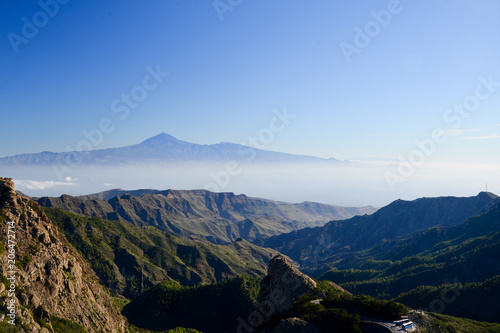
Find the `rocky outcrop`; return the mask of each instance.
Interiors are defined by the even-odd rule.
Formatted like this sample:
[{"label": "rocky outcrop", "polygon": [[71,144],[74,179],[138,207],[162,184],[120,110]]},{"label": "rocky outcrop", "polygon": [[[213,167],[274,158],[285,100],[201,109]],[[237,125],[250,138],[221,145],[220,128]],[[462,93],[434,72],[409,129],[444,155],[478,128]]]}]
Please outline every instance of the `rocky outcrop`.
[{"label": "rocky outcrop", "polygon": [[[15,284],[16,326],[23,327],[22,332],[50,332],[51,315],[77,323],[82,326],[89,332],[124,332],[126,322],[111,298],[99,284],[96,276],[82,256],[70,245],[64,236],[47,218],[38,204],[14,192],[14,184],[10,178],[0,178],[0,218],[1,226],[0,271],[4,284],[0,283],[1,298],[0,309],[0,319],[4,320],[7,313],[7,305],[11,298],[6,296],[10,286],[4,289],[5,279],[11,276],[12,267],[8,261],[8,250],[15,252]],[[9,224],[15,232],[15,246],[9,247],[8,237]]]},{"label": "rocky outcrop", "polygon": [[281,321],[275,329],[274,329],[273,333],[318,333],[321,331],[313,325],[301,319],[297,318],[289,318]]},{"label": "rocky outcrop", "polygon": [[267,320],[276,315],[282,314],[291,309],[299,297],[313,290],[316,286],[316,282],[292,266],[288,260],[283,255],[278,255],[271,260],[269,265],[268,274],[261,284],[261,290],[258,297],[258,302],[261,308],[267,310],[262,312],[264,312]]}]

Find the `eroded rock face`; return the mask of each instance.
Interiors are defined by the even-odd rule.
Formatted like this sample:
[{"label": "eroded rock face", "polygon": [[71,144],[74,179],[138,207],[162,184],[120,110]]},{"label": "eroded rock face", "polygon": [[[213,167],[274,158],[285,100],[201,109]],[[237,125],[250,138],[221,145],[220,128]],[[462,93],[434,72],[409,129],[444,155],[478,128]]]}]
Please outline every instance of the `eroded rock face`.
[{"label": "eroded rock face", "polygon": [[307,322],[301,319],[297,318],[289,318],[281,321],[275,329],[274,329],[273,333],[319,333],[320,331],[318,328]]},{"label": "eroded rock face", "polygon": [[265,309],[264,314],[267,320],[275,315],[283,313],[291,309],[300,296],[312,290],[316,287],[315,281],[292,266],[284,256],[278,255],[270,261],[267,277],[261,282],[261,290],[258,299],[261,308]]},{"label": "eroded rock face", "polygon": [[[13,180],[6,178],[0,178],[0,211],[1,233],[0,238],[3,244],[7,244],[7,221],[13,221],[16,238],[15,254],[18,267],[16,267],[16,292],[17,304],[16,323],[30,327],[32,333],[48,331],[35,321],[34,316],[50,323],[50,316],[56,316],[73,321],[83,326],[90,332],[125,332],[125,320],[109,296],[99,284],[96,276],[82,256],[71,246],[64,236],[48,219],[37,204],[15,193]],[[5,253],[0,255],[0,273],[8,278],[8,259]],[[6,302],[1,302],[0,312],[6,313]],[[0,287],[0,295],[6,295],[8,290]]]}]

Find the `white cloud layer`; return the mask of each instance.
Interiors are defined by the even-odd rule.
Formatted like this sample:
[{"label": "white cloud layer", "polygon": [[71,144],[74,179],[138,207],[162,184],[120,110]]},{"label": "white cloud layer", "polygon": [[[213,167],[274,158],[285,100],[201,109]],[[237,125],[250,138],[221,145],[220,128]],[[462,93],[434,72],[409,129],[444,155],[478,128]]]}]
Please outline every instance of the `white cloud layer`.
[{"label": "white cloud layer", "polygon": [[496,139],[500,138],[500,135],[489,135],[487,136],[483,136],[471,137],[467,137],[464,139],[471,140],[483,140]]},{"label": "white cloud layer", "polygon": [[443,131],[444,133],[445,134],[451,136],[457,136],[466,133],[482,131],[487,130],[483,128],[478,128],[476,129],[448,129]]},{"label": "white cloud layer", "polygon": [[35,190],[42,190],[54,188],[61,186],[76,186],[77,184],[78,183],[66,181],[68,182],[48,181],[26,180],[15,180],[16,187],[22,190],[22,189]]}]

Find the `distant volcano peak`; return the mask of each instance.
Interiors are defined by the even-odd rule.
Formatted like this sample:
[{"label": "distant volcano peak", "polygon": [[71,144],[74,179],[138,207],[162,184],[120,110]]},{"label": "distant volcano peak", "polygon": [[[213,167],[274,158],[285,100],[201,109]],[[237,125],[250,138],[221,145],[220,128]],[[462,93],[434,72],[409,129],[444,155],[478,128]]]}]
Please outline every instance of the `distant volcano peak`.
[{"label": "distant volcano peak", "polygon": [[159,134],[148,139],[147,139],[140,144],[143,145],[159,145],[170,144],[181,145],[185,145],[189,144],[188,142],[180,140],[164,132],[163,132]]},{"label": "distant volcano peak", "polygon": [[[124,147],[101,149],[89,151],[81,158],[81,165],[151,165],[167,163],[216,162],[224,162],[237,161],[241,163],[326,163],[333,161],[312,156],[288,154],[253,148],[237,144],[228,143],[212,144],[198,144],[180,140],[169,134],[163,132],[140,143]],[[0,157],[0,166],[43,165],[49,166],[55,163],[65,164],[72,152],[62,153],[39,153]]]}]

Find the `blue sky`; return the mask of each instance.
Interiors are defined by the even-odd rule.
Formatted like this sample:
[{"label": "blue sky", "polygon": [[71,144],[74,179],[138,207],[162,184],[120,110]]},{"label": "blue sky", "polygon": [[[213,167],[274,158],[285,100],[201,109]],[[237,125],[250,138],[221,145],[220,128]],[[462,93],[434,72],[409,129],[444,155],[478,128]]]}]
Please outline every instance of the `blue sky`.
[{"label": "blue sky", "polygon": [[[500,161],[500,88],[499,84],[459,123],[443,120],[446,111],[474,94],[482,79],[500,82],[500,3],[494,0],[346,1],[310,0],[306,1],[222,0],[217,2],[193,0],[133,1],[129,0],[91,1],[72,0],[54,7],[55,0],[29,1],[3,0],[0,5],[0,106],[2,121],[0,156],[43,151],[72,151],[84,137],[82,131],[96,129],[103,118],[112,120],[113,128],[94,149],[134,144],[162,132],[195,143],[242,142],[269,126],[275,109],[285,109],[296,117],[264,147],[271,150],[343,159],[397,160],[399,156],[408,156],[415,148],[415,141],[429,138],[434,129],[447,129],[448,138],[426,161],[436,163],[479,163],[497,165]],[[113,101],[142,87],[148,68],[170,73],[123,119],[113,110]],[[346,58],[340,46],[348,44],[356,48],[356,34],[360,30],[371,35],[368,43]],[[26,22],[39,24],[36,33],[26,36]],[[374,12],[385,20],[383,24],[377,23]],[[46,6],[53,16],[43,14]]]}]

